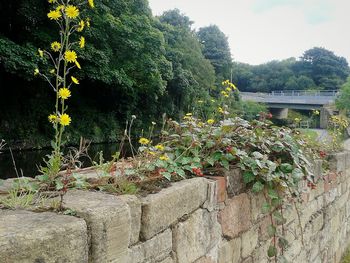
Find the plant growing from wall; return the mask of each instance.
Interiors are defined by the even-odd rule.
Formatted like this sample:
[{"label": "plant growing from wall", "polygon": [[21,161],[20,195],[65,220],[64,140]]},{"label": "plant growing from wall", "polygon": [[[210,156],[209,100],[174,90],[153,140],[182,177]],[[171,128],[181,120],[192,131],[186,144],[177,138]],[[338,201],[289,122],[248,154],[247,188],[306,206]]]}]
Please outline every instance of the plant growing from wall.
[{"label": "plant growing from wall", "polygon": [[[83,1],[81,0],[48,0],[50,6],[50,10],[47,15],[48,19],[52,22],[57,23],[59,30],[58,39],[52,42],[47,50],[38,49],[38,54],[44,64],[50,61],[53,66],[46,69],[40,70],[36,68],[33,75],[43,77],[49,84],[55,95],[55,103],[53,112],[48,117],[48,121],[52,124],[54,131],[54,138],[51,143],[53,150],[51,155],[45,160],[46,166],[40,168],[43,175],[39,178],[43,181],[52,181],[56,179],[58,173],[64,165],[64,160],[62,151],[62,147],[64,143],[64,132],[67,126],[71,125],[71,118],[68,111],[67,101],[71,96],[73,86],[78,85],[79,81],[73,74],[74,69],[81,69],[78,56],[79,50],[85,48],[85,39],[82,33],[84,29],[90,26],[90,19],[83,17],[85,5],[94,8],[94,0]],[[59,178],[56,185],[61,187],[62,183]]]}]

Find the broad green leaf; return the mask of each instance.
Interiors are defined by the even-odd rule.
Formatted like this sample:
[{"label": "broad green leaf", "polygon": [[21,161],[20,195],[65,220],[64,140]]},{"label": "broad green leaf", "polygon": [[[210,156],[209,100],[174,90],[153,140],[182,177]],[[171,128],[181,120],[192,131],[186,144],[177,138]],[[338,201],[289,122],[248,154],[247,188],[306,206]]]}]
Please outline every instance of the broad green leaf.
[{"label": "broad green leaf", "polygon": [[273,257],[277,255],[277,248],[275,246],[271,245],[270,245],[267,253],[268,257]]},{"label": "broad green leaf", "polygon": [[254,181],[255,177],[255,175],[250,171],[245,171],[243,174],[243,180],[245,184],[247,184],[253,181]]},{"label": "broad green leaf", "polygon": [[264,189],[264,185],[259,181],[258,181],[256,182],[255,182],[252,188],[252,191],[256,193],[260,192]]},{"label": "broad green leaf", "polygon": [[269,225],[267,229],[267,234],[268,232],[269,237],[273,237],[276,233],[276,227],[273,225]]}]

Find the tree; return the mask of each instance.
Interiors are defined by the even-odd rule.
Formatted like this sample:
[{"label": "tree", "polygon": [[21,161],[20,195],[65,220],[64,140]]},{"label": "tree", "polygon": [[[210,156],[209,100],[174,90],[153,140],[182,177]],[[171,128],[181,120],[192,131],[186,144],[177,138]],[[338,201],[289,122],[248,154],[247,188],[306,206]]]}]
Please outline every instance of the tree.
[{"label": "tree", "polygon": [[336,107],[340,110],[346,110],[348,113],[350,110],[350,76],[347,80],[347,82],[343,84],[340,90],[340,94],[338,98],[336,100]]},{"label": "tree", "polygon": [[348,63],[344,57],[336,56],[333,52],[324,48],[316,47],[309,50],[305,51],[299,62],[294,66],[300,75],[305,75],[312,79],[316,85],[324,89],[339,89],[349,75],[349,68]]},{"label": "tree", "polygon": [[230,79],[232,64],[232,59],[230,50],[227,36],[220,30],[218,26],[214,25],[209,26],[200,28],[197,34],[199,39],[203,46],[203,54],[211,63],[214,66],[217,79],[217,82],[220,83],[225,79]]},{"label": "tree", "polygon": [[205,58],[202,52],[201,46],[195,34],[191,29],[191,23],[189,18],[184,15],[177,9],[165,12],[159,19],[158,27],[164,34],[166,45],[166,57],[172,64],[173,74],[173,78],[169,80],[167,88],[167,96],[163,99],[168,102],[163,104],[172,115],[191,110],[191,105],[195,99],[208,96],[209,90],[213,87],[215,79],[215,74],[214,69],[209,60]]}]

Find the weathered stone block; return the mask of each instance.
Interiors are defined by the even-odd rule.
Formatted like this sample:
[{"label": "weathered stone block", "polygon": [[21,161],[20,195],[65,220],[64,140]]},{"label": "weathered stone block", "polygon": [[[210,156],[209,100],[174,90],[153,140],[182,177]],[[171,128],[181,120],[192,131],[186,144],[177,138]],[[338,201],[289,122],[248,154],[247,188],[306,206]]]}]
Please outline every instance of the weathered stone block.
[{"label": "weathered stone block", "polygon": [[203,205],[207,197],[207,179],[201,178],[193,178],[195,179],[186,180],[173,184],[172,187],[164,189],[156,194],[150,195],[142,200],[142,213],[141,236],[145,239],[149,239],[156,234],[164,230],[183,216],[189,214]]},{"label": "weathered stone block", "polygon": [[141,201],[136,196],[128,195],[122,195],[117,197],[126,203],[129,207],[131,219],[131,233],[129,246],[130,246],[138,242],[139,240],[140,231],[141,227]]},{"label": "weathered stone block", "polygon": [[257,227],[254,227],[242,234],[242,258],[245,258],[249,256],[255,249],[258,243],[258,231]]},{"label": "weathered stone block", "polygon": [[129,261],[127,262],[134,263],[139,263],[158,262],[167,258],[169,258],[169,255],[172,250],[172,233],[170,229],[168,229],[149,240],[145,242],[141,243],[130,248],[129,253]]},{"label": "weathered stone block", "polygon": [[210,212],[215,210],[217,205],[217,181],[215,180],[208,180],[207,199],[203,205],[203,208],[207,209]]},{"label": "weathered stone block", "polygon": [[88,235],[91,235],[89,262],[97,262],[101,263],[110,262],[126,262],[128,255],[128,246],[131,234],[130,223],[131,221],[129,208],[126,203],[123,202],[115,196],[98,192],[78,191],[69,191],[64,198],[64,207],[75,210],[80,217],[84,218],[90,231]]},{"label": "weathered stone block", "polygon": [[236,238],[229,241],[222,241],[222,242],[219,247],[218,263],[240,263],[241,259],[241,238]]},{"label": "weathered stone block", "polygon": [[170,257],[169,257],[165,259],[158,263],[174,263],[174,260]]},{"label": "weathered stone block", "polygon": [[227,200],[227,205],[223,210],[219,212],[219,220],[222,226],[223,235],[232,238],[237,236],[241,233],[249,229],[251,225],[251,209],[249,196],[245,193],[239,195]]},{"label": "weathered stone block", "polygon": [[227,183],[226,181],[226,177],[222,176],[206,176],[208,179],[216,181],[216,190],[217,202],[220,203],[225,202],[227,196],[226,187]]},{"label": "weathered stone block", "polygon": [[229,197],[231,197],[239,194],[243,192],[246,188],[245,184],[244,183],[241,169],[240,169],[236,167],[230,167],[230,171],[226,171],[225,175],[227,178],[227,190]]},{"label": "weathered stone block", "polygon": [[34,262],[57,263],[71,262],[74,263],[84,263],[88,262],[88,243],[87,226],[84,220],[70,216],[65,216],[47,212],[43,213],[35,213],[27,211],[10,211],[0,210],[0,261],[4,263],[30,263]]},{"label": "weathered stone block", "polygon": [[221,231],[220,226],[217,221],[217,213],[210,213],[203,209],[199,209],[192,214],[186,221],[180,222],[174,226],[173,231],[173,249],[177,257],[177,263],[184,263],[193,262],[206,254],[214,245],[218,243],[221,237]]}]

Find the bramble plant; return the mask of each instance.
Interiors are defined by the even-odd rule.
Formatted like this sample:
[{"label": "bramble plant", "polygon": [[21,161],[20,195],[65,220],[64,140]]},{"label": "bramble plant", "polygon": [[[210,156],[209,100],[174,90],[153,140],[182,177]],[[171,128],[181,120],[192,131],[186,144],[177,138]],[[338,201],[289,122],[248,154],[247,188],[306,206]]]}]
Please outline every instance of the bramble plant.
[{"label": "bramble plant", "polygon": [[63,140],[63,135],[65,128],[71,124],[71,118],[67,110],[67,105],[66,101],[71,97],[71,91],[72,85],[79,85],[79,80],[71,73],[74,68],[82,69],[78,60],[78,49],[83,49],[85,46],[85,38],[81,34],[85,28],[90,26],[90,19],[82,17],[84,6],[88,5],[90,8],[94,8],[94,0],[83,1],[79,0],[48,0],[50,6],[50,10],[47,15],[48,19],[57,23],[59,30],[59,39],[51,43],[49,50],[38,49],[38,54],[42,60],[51,60],[53,68],[46,72],[42,72],[37,67],[34,71],[34,75],[43,77],[49,84],[55,94],[55,107],[53,113],[48,116],[48,120],[53,126],[55,134],[54,139],[51,143],[53,149],[52,154],[48,156],[48,160],[45,161],[47,167],[41,167],[41,172],[45,178],[52,181],[57,175],[62,168],[63,158],[62,150]]}]

